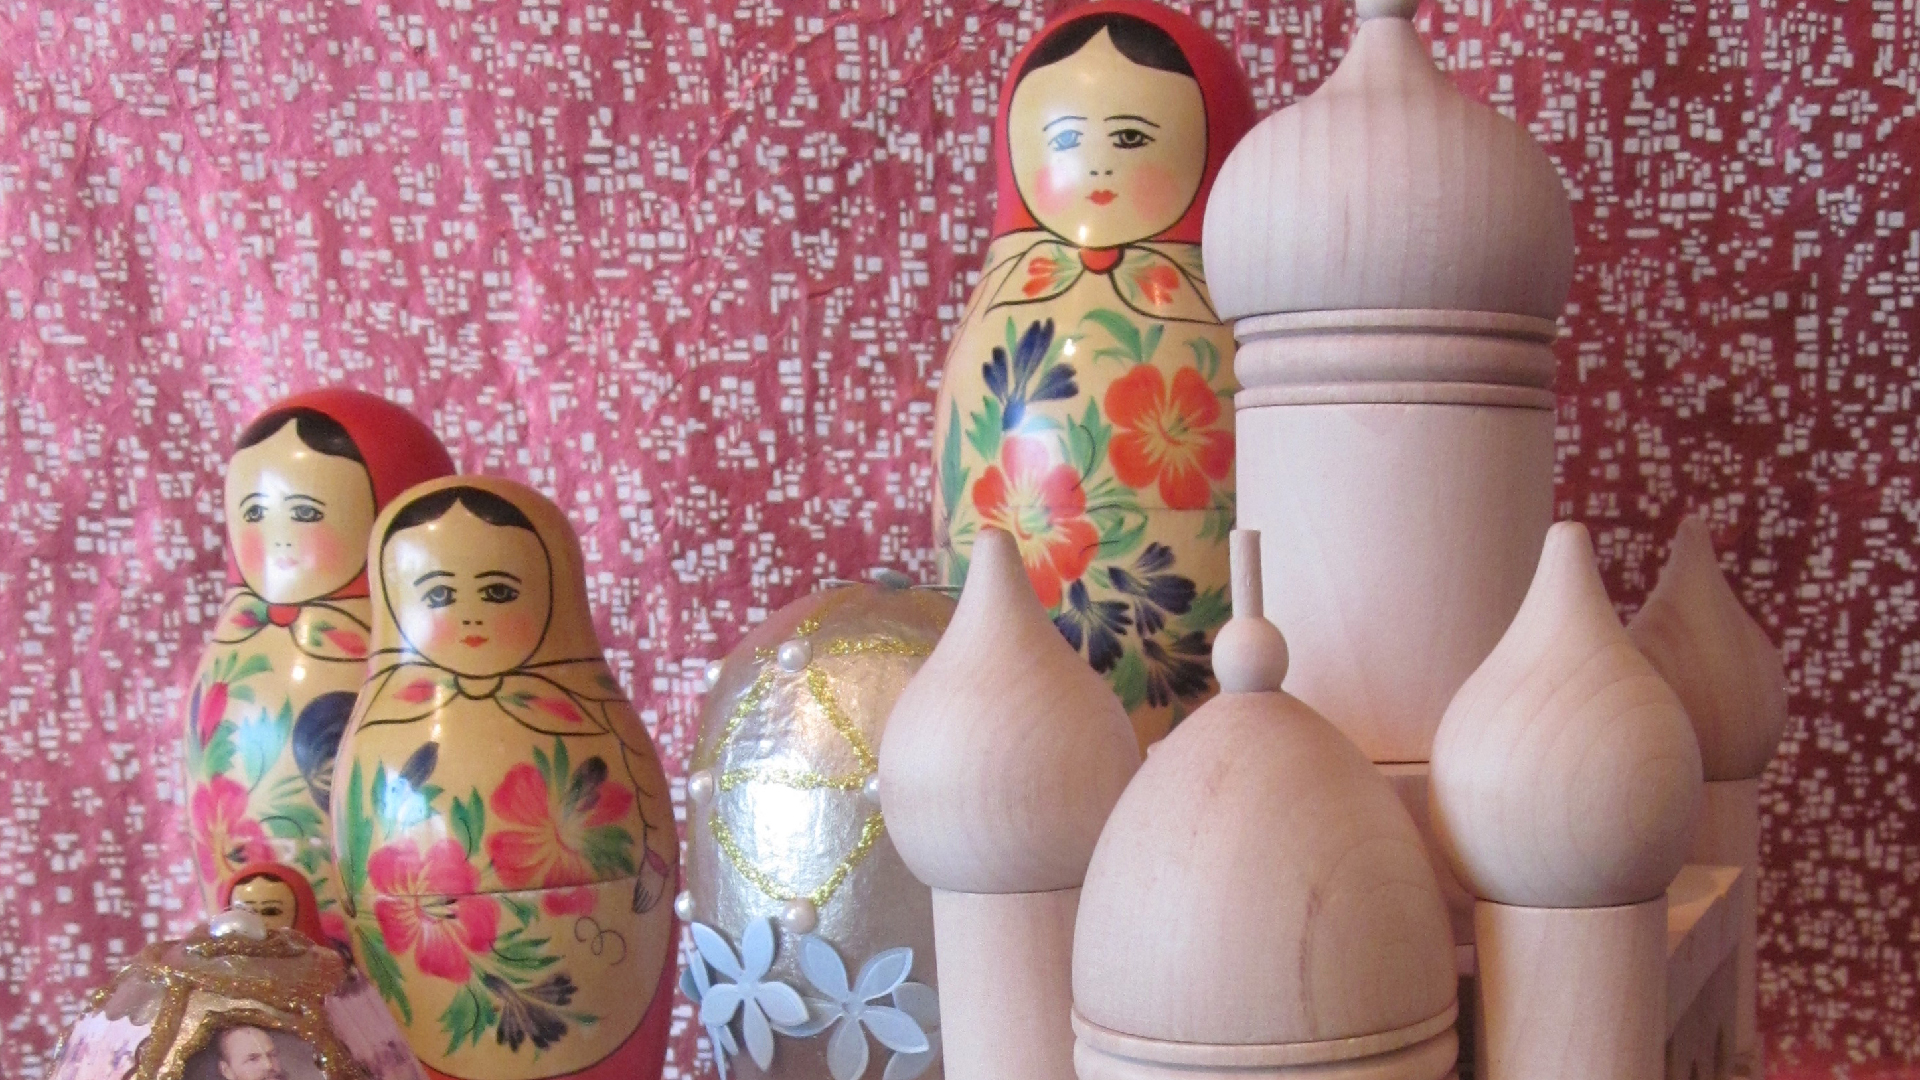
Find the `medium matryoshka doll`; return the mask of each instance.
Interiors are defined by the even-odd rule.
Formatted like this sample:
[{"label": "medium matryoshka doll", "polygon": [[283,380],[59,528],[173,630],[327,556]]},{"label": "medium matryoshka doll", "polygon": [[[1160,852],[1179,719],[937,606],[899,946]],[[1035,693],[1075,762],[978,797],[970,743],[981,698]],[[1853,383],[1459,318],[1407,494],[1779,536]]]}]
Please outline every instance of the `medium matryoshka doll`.
[{"label": "medium matryoshka doll", "polygon": [[344,743],[334,792],[337,848],[352,926],[351,946],[433,1075],[471,1080],[528,1080],[547,1077],[656,1078],[661,1073],[671,1005],[678,849],[667,784],[650,738],[605,663],[591,620],[578,540],[559,507],[524,485],[494,478],[453,477],[417,487],[402,495],[373,528],[375,651]]},{"label": "medium matryoshka doll", "polygon": [[190,823],[198,876],[209,915],[225,909],[216,894],[242,864],[270,860],[297,867],[318,897],[319,917],[342,933],[328,813],[334,754],[364,675],[370,620],[366,567],[368,536],[378,511],[409,486],[453,471],[450,457],[427,426],[403,409],[369,393],[328,388],[288,398],[268,409],[244,429],[228,467],[225,490],[230,588],[191,689],[184,733]]},{"label": "medium matryoshka doll", "polygon": [[1206,199],[1220,165],[1254,118],[1247,80],[1226,48],[1191,19],[1156,4],[1115,0],[1073,9],[1046,27],[1016,56],[1002,93],[995,139],[999,203],[987,266],[949,350],[935,420],[939,483],[934,529],[948,584],[963,583],[974,538],[986,527],[1013,534],[1035,590],[1062,634],[1110,683],[1126,705],[1142,746],[1156,740],[1214,690],[1208,660],[1212,635],[1228,614],[1228,534],[1234,520],[1233,337],[1213,311],[1202,270],[1200,240]]}]

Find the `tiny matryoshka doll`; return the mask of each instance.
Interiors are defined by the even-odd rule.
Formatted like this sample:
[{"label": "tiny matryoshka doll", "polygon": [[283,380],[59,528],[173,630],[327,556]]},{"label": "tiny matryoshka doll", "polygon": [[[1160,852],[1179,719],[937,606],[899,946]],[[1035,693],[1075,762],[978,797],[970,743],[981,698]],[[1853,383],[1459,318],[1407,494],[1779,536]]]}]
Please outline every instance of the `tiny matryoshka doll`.
[{"label": "tiny matryoshka doll", "polygon": [[666,781],[648,734],[607,667],[590,618],[579,542],[557,506],[526,486],[493,478],[455,477],[416,487],[398,498],[373,529],[374,654],[340,756],[335,795],[336,847],[349,907],[352,948],[432,1073],[469,1080],[527,1080],[546,1077],[651,1078],[661,1073],[671,1004],[678,847]]},{"label": "tiny matryoshka doll", "polygon": [[995,134],[998,209],[985,270],[949,349],[936,416],[936,538],[949,584],[963,583],[973,541],[983,527],[1013,534],[1035,590],[1061,633],[1110,683],[1127,706],[1142,746],[1155,740],[1214,690],[1208,662],[1212,634],[1227,616],[1227,537],[1234,519],[1233,336],[1213,311],[1202,268],[1200,241],[1206,198],[1222,161],[1254,119],[1247,80],[1225,47],[1186,16],[1151,3],[1116,0],[1074,8],[1048,25],[1015,58],[1003,89]]},{"label": "tiny matryoshka doll", "polygon": [[315,896],[304,876],[295,868],[272,862],[257,862],[241,866],[219,889],[218,902],[220,910],[242,908],[254,912],[268,929],[294,929],[319,945],[331,946],[331,938],[322,931]]},{"label": "tiny matryoshka doll", "polygon": [[328,810],[335,752],[365,672],[371,626],[366,569],[368,535],[378,511],[408,486],[452,472],[449,456],[430,430],[407,411],[369,393],[329,388],[288,398],[247,425],[229,462],[225,490],[231,584],[189,696],[184,738],[189,817],[198,876],[210,915],[224,909],[216,894],[242,864],[271,860],[296,867],[312,885],[322,919],[341,931]]}]

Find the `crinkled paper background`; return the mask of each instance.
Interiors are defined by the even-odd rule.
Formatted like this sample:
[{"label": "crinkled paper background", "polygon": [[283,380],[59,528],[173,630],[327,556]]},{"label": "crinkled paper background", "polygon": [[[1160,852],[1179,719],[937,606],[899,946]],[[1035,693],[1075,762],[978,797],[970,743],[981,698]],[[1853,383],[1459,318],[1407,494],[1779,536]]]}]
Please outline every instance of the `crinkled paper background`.
[{"label": "crinkled paper background", "polygon": [[[988,128],[1003,64],[1046,12],[980,0],[667,0],[0,0],[0,343],[0,685],[0,1076],[35,1078],[82,998],[143,943],[195,921],[179,787],[175,717],[221,588],[219,483],[225,450],[244,419],[281,393],[334,381],[380,390],[430,418],[464,468],[525,478],[558,497],[585,535],[596,614],[611,658],[671,762],[690,751],[701,666],[818,578],[883,564],[927,574],[930,409],[943,346],[982,255],[991,214]],[[1915,0],[1446,0],[1421,19],[1465,87],[1523,119],[1561,165],[1574,196],[1582,260],[1560,352],[1560,511],[1593,526],[1617,600],[1636,606],[1683,511],[1706,509],[1742,595],[1787,649],[1795,719],[1764,788],[1763,1015],[1780,1071],[1920,1071],[1920,833],[1915,694],[1920,691],[1913,302],[1920,277],[1920,7]],[[1346,4],[1205,2],[1194,9],[1241,52],[1266,110],[1317,86],[1350,29]],[[670,1078],[707,1071],[683,1004]]]}]

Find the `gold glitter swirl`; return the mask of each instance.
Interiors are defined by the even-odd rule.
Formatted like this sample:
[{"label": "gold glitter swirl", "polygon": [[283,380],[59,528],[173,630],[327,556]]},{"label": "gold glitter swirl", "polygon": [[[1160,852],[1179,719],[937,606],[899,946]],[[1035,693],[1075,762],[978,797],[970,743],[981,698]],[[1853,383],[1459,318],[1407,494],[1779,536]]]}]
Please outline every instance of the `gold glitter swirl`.
[{"label": "gold glitter swirl", "polygon": [[[711,826],[718,846],[741,875],[769,898],[782,903],[800,898],[797,891],[778,882],[752,864],[721,817],[716,814],[711,818]],[[877,812],[868,817],[862,828],[861,836],[852,852],[838,864],[829,876],[806,897],[817,909],[825,906],[857,865],[868,855],[884,829],[884,816]]]},{"label": "gold glitter swirl", "polygon": [[718,782],[719,790],[727,792],[749,783],[762,783],[800,790],[835,790],[849,792],[862,791],[867,774],[834,777],[822,773],[780,768],[749,767],[729,770],[722,774]]},{"label": "gold glitter swirl", "polygon": [[[344,985],[348,968],[338,955],[309,943],[290,930],[275,930],[259,940],[242,936],[214,939],[203,925],[185,940],[150,944],[90,1001],[90,1010],[102,1010],[115,990],[135,978],[156,986],[162,998],[147,1038],[143,1040],[127,1080],[180,1080],[188,1061],[223,1031],[240,1023],[292,1034],[316,1049],[316,1066],[325,1080],[373,1080],[371,1073],[353,1057],[334,1032],[325,1007],[326,997]],[[294,961],[284,970],[248,974],[231,960]],[[55,1059],[65,1050],[64,1038]]]},{"label": "gold glitter swirl", "polygon": [[848,743],[855,754],[863,774],[877,770],[877,757],[858,728],[846,714],[833,695],[825,672],[811,664],[806,671],[807,684],[810,692],[825,713],[830,724]]},{"label": "gold glitter swirl", "polygon": [[827,654],[831,656],[870,655],[889,655],[913,658],[925,658],[931,654],[931,645],[918,643],[899,638],[882,635],[837,640],[827,645]]}]

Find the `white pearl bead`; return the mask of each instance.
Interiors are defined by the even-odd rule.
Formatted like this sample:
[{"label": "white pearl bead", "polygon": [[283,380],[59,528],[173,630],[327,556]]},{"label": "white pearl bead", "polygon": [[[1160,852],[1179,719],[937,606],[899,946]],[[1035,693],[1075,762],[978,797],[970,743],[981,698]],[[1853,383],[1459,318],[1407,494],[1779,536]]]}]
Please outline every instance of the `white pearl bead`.
[{"label": "white pearl bead", "polygon": [[868,776],[863,783],[862,790],[863,797],[871,804],[877,807],[881,805],[881,791],[880,778],[877,772]]},{"label": "white pearl bead", "polygon": [[794,639],[782,643],[777,650],[776,661],[781,669],[789,673],[797,673],[805,669],[811,661],[812,651],[811,643],[803,639]]},{"label": "white pearl bead", "polygon": [[705,806],[713,797],[715,785],[711,771],[703,769],[689,774],[686,784],[687,795],[696,805]]},{"label": "white pearl bead", "polygon": [[722,663],[716,660],[708,663],[703,670],[704,690],[710,692],[717,686],[722,674]]},{"label": "white pearl bead", "polygon": [[818,926],[818,910],[811,900],[796,897],[785,904],[779,917],[779,921],[783,929],[793,934],[800,935],[811,933]]},{"label": "white pearl bead", "polygon": [[218,939],[237,935],[257,940],[266,937],[267,927],[259,914],[246,908],[233,908],[212,916],[208,923],[210,934]]},{"label": "white pearl bead", "polygon": [[676,916],[683,922],[693,922],[695,915],[695,903],[690,891],[682,891],[676,897],[673,905]]}]

